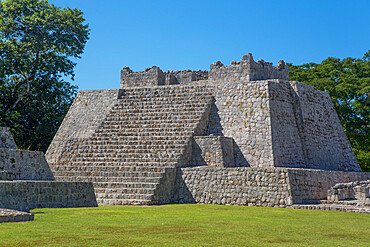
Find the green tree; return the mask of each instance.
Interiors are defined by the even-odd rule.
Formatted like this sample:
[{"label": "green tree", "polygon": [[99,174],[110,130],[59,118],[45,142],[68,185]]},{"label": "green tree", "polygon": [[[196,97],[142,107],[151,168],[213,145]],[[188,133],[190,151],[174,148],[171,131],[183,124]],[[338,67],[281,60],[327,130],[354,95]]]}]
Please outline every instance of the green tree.
[{"label": "green tree", "polygon": [[47,0],[8,0],[0,2],[0,126],[10,126],[19,148],[45,151],[50,143],[75,96],[78,88],[67,81],[74,79],[74,68],[76,64],[73,60],[81,57],[90,32],[83,16],[83,11],[76,9],[62,8],[49,4]]},{"label": "green tree", "polygon": [[330,57],[318,64],[314,63],[310,63],[296,66],[289,63],[290,71],[290,80],[296,80],[313,86],[320,90],[327,91],[332,100],[342,125],[355,153],[358,160],[363,171],[370,171],[370,107],[369,103],[370,83],[370,51],[368,51],[362,59],[346,58],[342,60]]}]

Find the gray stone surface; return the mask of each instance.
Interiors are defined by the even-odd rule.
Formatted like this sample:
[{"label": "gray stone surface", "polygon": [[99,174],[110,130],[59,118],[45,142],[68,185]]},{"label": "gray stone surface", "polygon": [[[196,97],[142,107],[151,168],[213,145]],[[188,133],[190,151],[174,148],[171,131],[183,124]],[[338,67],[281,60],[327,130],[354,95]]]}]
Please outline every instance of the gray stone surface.
[{"label": "gray stone surface", "polygon": [[[13,210],[29,211],[31,209],[41,207],[86,207],[97,206],[97,204],[94,192],[93,184],[88,182],[56,182],[43,153],[41,152],[4,148],[0,148],[0,222],[15,222],[20,221],[33,220],[33,214],[19,213]],[[4,139],[1,143],[8,143],[2,147],[16,147],[10,133],[5,127],[1,129]]]},{"label": "gray stone surface", "polygon": [[12,175],[3,175],[9,178],[4,180],[54,180],[54,177],[47,162],[43,153],[36,151],[19,150],[11,149],[0,149],[0,172],[11,174]]},{"label": "gray stone surface", "polygon": [[247,167],[231,168],[221,168],[198,167],[194,168],[182,168],[178,169],[173,200],[176,203],[190,203],[223,204],[285,207],[295,204],[299,204],[311,202],[318,202],[327,198],[328,189],[333,186],[339,181],[346,182],[370,178],[370,173],[330,171],[311,169],[279,168],[251,168]]},{"label": "gray stone surface", "polygon": [[289,188],[289,182],[288,171],[270,168],[245,168],[247,167],[229,168],[195,167],[197,168],[184,168],[178,169],[173,200],[174,203],[193,203],[216,204],[225,204],[257,206],[284,206],[293,204],[293,200]]},{"label": "gray stone surface", "polygon": [[17,181],[0,181],[0,208],[4,208],[30,212],[29,211],[30,209],[39,208],[54,208],[77,207],[93,207],[97,205],[92,183],[84,182],[66,182],[44,181],[23,181],[19,180]]},{"label": "gray stone surface", "polygon": [[187,70],[175,71],[167,71],[163,72],[159,67],[153,66],[154,67],[148,68],[144,71],[134,72],[128,67],[124,67],[121,71],[121,89],[129,87],[143,87],[163,85],[170,85],[183,84],[190,83],[195,81],[206,80],[208,79],[208,71],[204,71],[200,70],[196,71]]},{"label": "gray stone surface", "polygon": [[[67,140],[55,137],[50,147],[57,147],[48,150],[47,157],[56,179],[60,181],[90,181],[94,183],[97,199],[100,204],[148,204],[169,202],[169,198],[160,195],[168,195],[167,191],[171,191],[173,186],[174,174],[171,183],[167,181],[169,171],[166,167],[184,166],[191,159],[191,145],[189,145],[192,136],[204,133],[208,125],[208,116],[213,97],[208,91],[207,86],[180,85],[178,86],[130,88],[120,89],[118,97],[111,99],[115,102],[107,109],[105,115],[100,116],[100,122],[96,127],[94,131],[82,133],[74,139]],[[80,124],[72,125],[68,117],[81,111],[81,104],[73,104],[69,114],[61,126],[56,136],[65,136],[68,132],[79,133]],[[90,96],[91,101],[99,101],[98,97]],[[77,95],[76,101],[81,101],[80,97],[85,94]],[[68,146],[69,148],[61,151],[60,147]]]},{"label": "gray stone surface", "polygon": [[235,166],[234,158],[233,139],[231,138],[220,136],[194,136],[192,156],[191,164],[189,165],[196,166],[200,166],[207,165],[205,166],[224,167],[231,167]]},{"label": "gray stone surface", "polygon": [[15,210],[7,209],[0,208],[0,223],[13,222],[17,222],[30,221],[34,220],[34,215],[30,213],[23,212]]},{"label": "gray stone surface", "polygon": [[[283,60],[275,67],[263,61],[254,62],[252,55],[248,55],[226,67],[220,62],[210,65],[210,71],[163,71],[154,66],[141,72],[134,72],[126,66],[121,72],[121,89],[114,90],[80,91],[47,152],[47,158],[58,181],[89,181],[94,183],[96,196],[99,204],[146,204],[165,203],[169,201],[268,206],[283,206],[325,199],[329,188],[339,182],[346,182],[361,178],[368,179],[369,173],[359,173],[360,168],[339,121],[328,94],[312,87],[298,82],[289,82],[289,71]],[[218,167],[184,168],[195,165]]]},{"label": "gray stone surface", "polygon": [[17,146],[9,129],[10,128],[4,127],[0,127],[0,149],[17,149]]},{"label": "gray stone surface", "polygon": [[119,96],[120,90],[116,89],[111,90],[95,90],[79,91],[79,92],[62,123],[60,128],[54,138],[45,155],[48,162],[53,163],[57,162],[61,163],[65,162],[68,157],[64,157],[71,151],[70,148],[76,143],[83,143],[99,126],[103,118],[109,113]]},{"label": "gray stone surface", "polygon": [[223,65],[220,61],[210,65],[209,79],[209,83],[213,84],[218,83],[225,83],[240,82],[261,80],[272,79],[276,79],[289,80],[289,69],[281,59],[276,67],[273,67],[271,63],[266,62],[262,60],[254,61],[251,53],[243,56],[240,62],[233,61],[231,65],[227,66]]},{"label": "gray stone surface", "polygon": [[337,202],[339,201],[348,199],[353,200],[368,201],[370,205],[370,180],[365,180],[367,181],[355,181],[348,183],[339,183],[334,186],[328,190],[328,195],[327,200],[330,202]]}]

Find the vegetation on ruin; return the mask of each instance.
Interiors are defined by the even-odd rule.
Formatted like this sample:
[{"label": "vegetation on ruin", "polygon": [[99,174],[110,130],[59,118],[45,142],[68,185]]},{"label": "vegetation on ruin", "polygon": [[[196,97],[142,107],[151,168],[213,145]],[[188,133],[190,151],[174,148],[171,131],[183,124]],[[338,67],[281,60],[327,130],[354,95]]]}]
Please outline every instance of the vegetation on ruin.
[{"label": "vegetation on ruin", "polygon": [[318,64],[314,63],[310,63],[296,66],[297,65],[288,64],[290,68],[290,80],[299,81],[313,86],[320,90],[328,92],[332,100],[342,125],[349,139],[353,149],[363,171],[370,171],[370,103],[369,99],[370,93],[370,50],[361,59],[351,58],[339,59],[330,57]]},{"label": "vegetation on ruin", "polygon": [[0,246],[163,246],[315,246],[368,246],[370,239],[370,216],[365,214],[345,213],[341,212],[253,207],[214,205],[196,205],[169,205],[145,207],[129,206],[102,206],[95,208],[36,209],[32,211],[35,215],[35,221],[28,222],[0,224]]},{"label": "vegetation on ruin", "polygon": [[16,142],[20,148],[45,151],[50,143],[75,96],[77,88],[67,81],[74,79],[75,60],[80,57],[83,52],[89,33],[88,25],[84,24],[85,20],[82,11],[75,9],[57,7],[45,0],[6,0],[0,2],[0,126],[10,127]]}]

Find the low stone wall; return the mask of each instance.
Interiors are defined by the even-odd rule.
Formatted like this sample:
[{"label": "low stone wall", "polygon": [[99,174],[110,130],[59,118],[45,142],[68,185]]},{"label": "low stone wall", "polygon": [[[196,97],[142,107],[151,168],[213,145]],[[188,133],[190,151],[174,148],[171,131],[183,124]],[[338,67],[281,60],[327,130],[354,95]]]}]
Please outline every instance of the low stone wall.
[{"label": "low stone wall", "polygon": [[121,71],[121,88],[129,87],[146,86],[151,86],[164,85],[165,83],[166,77],[162,70],[156,66],[152,66],[154,67],[148,68],[144,71],[137,72],[133,72],[129,67],[124,67]]},{"label": "low stone wall", "polygon": [[217,204],[225,204],[257,206],[281,206],[290,205],[293,203],[289,189],[288,172],[285,170],[266,168],[257,169],[240,167],[236,168],[221,168],[199,167],[193,168],[184,168],[178,169],[175,185],[175,192],[173,200],[174,203],[194,203]]},{"label": "low stone wall", "polygon": [[0,148],[9,149],[17,149],[17,146],[10,131],[8,127],[0,127]]},{"label": "low stone wall", "polygon": [[17,150],[13,149],[0,149],[0,171],[3,171],[3,176],[0,175],[0,180],[54,180],[54,177],[50,168],[47,162],[43,153],[38,151]]},{"label": "low stone wall", "polygon": [[196,71],[188,70],[183,70],[179,71],[166,71],[164,72],[165,76],[165,85],[167,85],[184,84],[202,80],[203,81],[208,79],[208,71],[203,70],[205,71],[200,70]]},{"label": "low stone wall", "polygon": [[4,209],[0,208],[0,223],[13,222],[17,222],[30,221],[34,220],[34,216],[33,214],[19,211],[7,209]]},{"label": "low stone wall", "polygon": [[341,183],[337,184],[328,190],[328,195],[327,197],[329,202],[334,202],[346,199],[366,200],[370,200],[370,180],[366,180],[368,181],[358,181],[347,183]]},{"label": "low stone wall", "polygon": [[248,54],[243,56],[240,62],[233,61],[230,66],[225,66],[219,61],[215,63],[210,65],[209,80],[210,84],[223,83],[240,82],[271,79],[276,79],[289,80],[289,69],[281,59],[276,67],[272,66],[272,63],[266,62],[262,60],[254,61],[251,53]]},{"label": "low stone wall", "polygon": [[93,184],[89,182],[66,182],[44,181],[0,181],[0,208],[4,208],[25,211],[36,208],[54,208],[77,207],[88,207],[97,206],[94,191]]},{"label": "low stone wall", "polygon": [[370,173],[330,171],[309,169],[281,168],[252,168],[248,167],[228,168],[195,167],[191,168],[181,168],[177,170],[174,196],[172,201],[175,203],[194,203],[217,204],[251,205],[260,206],[275,206],[284,207],[292,205],[294,203],[304,203],[326,199],[328,189],[337,183],[342,182],[366,180],[370,178]]},{"label": "low stone wall", "polygon": [[288,169],[289,173],[289,181],[291,189],[293,199],[294,203],[304,203],[314,201],[322,200],[327,198],[327,193],[329,189],[333,186],[338,183],[344,183],[354,181],[361,181],[370,179],[370,172],[353,172],[331,171],[311,169]]}]

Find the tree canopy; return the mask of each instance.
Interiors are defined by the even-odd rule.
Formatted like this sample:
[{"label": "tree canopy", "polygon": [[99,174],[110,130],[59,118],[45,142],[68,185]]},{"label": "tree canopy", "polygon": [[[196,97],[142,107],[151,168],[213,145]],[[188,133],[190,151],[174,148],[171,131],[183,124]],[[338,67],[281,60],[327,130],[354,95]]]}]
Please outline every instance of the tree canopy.
[{"label": "tree canopy", "polygon": [[358,160],[363,171],[370,171],[370,107],[369,103],[370,85],[370,51],[368,51],[362,59],[356,58],[351,58],[339,59],[330,57],[326,59],[319,64],[313,63],[309,63],[296,66],[289,63],[290,71],[290,80],[296,80],[313,86],[320,90],[328,92],[332,100],[342,125],[355,153]]},{"label": "tree canopy", "polygon": [[50,143],[75,96],[78,89],[67,80],[74,80],[75,59],[80,58],[88,38],[90,30],[83,17],[83,12],[78,9],[62,8],[49,4],[47,0],[8,0],[0,2],[0,126],[7,126],[11,128],[16,141],[20,148],[45,151]]}]

